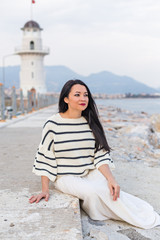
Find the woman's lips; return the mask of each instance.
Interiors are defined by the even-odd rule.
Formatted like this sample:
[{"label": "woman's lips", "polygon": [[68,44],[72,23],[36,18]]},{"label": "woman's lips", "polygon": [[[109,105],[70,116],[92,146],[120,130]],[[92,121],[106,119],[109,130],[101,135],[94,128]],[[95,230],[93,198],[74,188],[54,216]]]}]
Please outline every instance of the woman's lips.
[{"label": "woman's lips", "polygon": [[83,106],[87,105],[84,103],[79,104],[82,106]]}]

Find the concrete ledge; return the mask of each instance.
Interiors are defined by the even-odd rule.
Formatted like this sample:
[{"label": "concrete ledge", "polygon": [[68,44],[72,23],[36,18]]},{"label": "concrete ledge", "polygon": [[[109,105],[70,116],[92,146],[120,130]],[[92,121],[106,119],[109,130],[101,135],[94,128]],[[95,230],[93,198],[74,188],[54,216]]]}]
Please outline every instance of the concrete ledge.
[{"label": "concrete ledge", "polygon": [[28,240],[32,239],[37,240],[74,240],[79,240],[83,239],[82,237],[81,224],[79,204],[79,200],[69,195],[64,194],[54,190],[53,195],[52,193],[48,202],[46,202],[43,200],[39,203],[29,204],[28,200],[30,196],[28,189],[24,189],[20,192],[13,192],[7,189],[0,191],[1,199],[1,209],[0,219],[1,223],[0,228],[0,239],[6,240],[10,239],[15,240]]},{"label": "concrete ledge", "polygon": [[30,204],[28,201],[30,196],[34,193],[40,190],[40,179],[32,173],[32,167],[36,149],[41,137],[42,127],[47,118],[57,111],[57,104],[51,106],[32,113],[17,117],[16,119],[10,120],[4,123],[0,123],[0,130],[1,134],[0,143],[1,146],[0,159],[1,176],[0,181],[0,210],[1,208],[0,217],[0,239],[7,240],[32,240],[30,239],[39,240],[78,240],[82,239],[81,222],[79,204],[79,200],[71,196],[59,192],[55,190],[51,191],[50,199],[47,203],[43,200],[37,204]]}]

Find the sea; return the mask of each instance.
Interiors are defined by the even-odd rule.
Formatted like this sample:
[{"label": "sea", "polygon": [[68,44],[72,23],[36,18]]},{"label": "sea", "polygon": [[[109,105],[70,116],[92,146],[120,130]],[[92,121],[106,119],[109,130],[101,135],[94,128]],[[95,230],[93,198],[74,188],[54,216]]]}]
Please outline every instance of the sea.
[{"label": "sea", "polygon": [[160,114],[160,98],[126,98],[122,99],[96,99],[95,101],[97,105],[110,106],[122,109],[123,110],[128,110],[134,112],[140,113],[141,112],[145,112],[151,115],[154,114]]}]

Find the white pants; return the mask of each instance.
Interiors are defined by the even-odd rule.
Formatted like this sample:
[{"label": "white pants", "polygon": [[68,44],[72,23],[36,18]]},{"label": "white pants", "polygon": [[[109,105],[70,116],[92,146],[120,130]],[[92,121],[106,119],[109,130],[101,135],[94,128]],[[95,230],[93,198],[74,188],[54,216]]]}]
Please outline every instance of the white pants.
[{"label": "white pants", "polygon": [[89,215],[91,219],[96,220],[103,220],[112,219],[125,221],[137,227],[148,229],[152,228],[156,226],[160,225],[160,216],[154,211],[152,206],[146,202],[136,197],[122,191],[120,193],[120,198],[117,199],[117,201],[113,201],[113,196],[111,196],[106,178],[96,169],[90,171],[89,174],[83,177],[69,175],[63,176],[57,179],[55,183],[55,187],[60,191],[75,196],[81,200],[81,206],[84,211]]}]

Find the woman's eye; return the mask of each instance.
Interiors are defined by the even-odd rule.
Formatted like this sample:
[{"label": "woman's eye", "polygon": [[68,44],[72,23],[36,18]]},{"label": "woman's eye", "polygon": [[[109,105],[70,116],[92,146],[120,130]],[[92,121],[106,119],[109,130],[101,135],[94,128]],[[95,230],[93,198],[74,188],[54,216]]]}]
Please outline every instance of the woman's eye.
[{"label": "woman's eye", "polygon": [[[84,97],[88,97],[88,94],[84,94]],[[78,94],[73,95],[76,96],[80,96],[80,94],[76,93]]]}]

